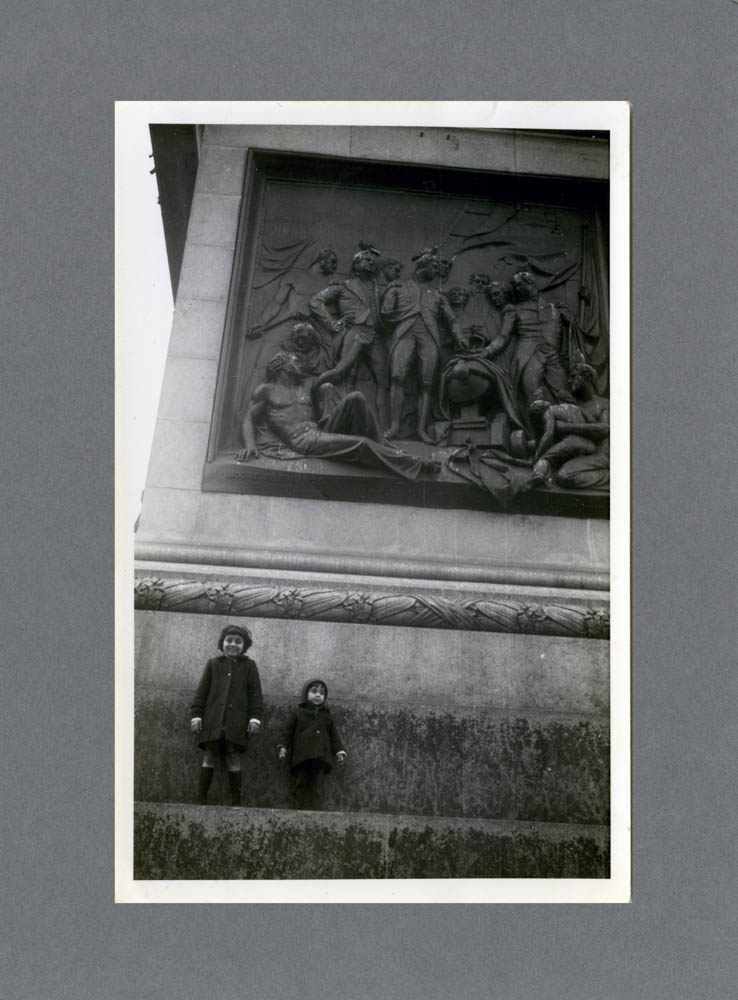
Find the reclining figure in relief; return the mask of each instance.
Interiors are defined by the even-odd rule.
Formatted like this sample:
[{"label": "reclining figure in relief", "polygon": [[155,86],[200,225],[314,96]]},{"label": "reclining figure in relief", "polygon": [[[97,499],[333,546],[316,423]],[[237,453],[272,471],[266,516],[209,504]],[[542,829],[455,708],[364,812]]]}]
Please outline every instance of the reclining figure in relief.
[{"label": "reclining figure in relief", "polygon": [[242,424],[243,449],[236,455],[236,461],[241,462],[258,457],[257,430],[262,425],[296,456],[327,459],[363,465],[389,472],[409,480],[416,480],[424,474],[438,474],[441,463],[411,455],[382,442],[377,420],[360,392],[351,392],[332,407],[328,401],[333,394],[333,387],[327,383],[317,388],[315,379],[305,378],[297,358],[285,352],[278,352],[266,366],[266,381],[256,388]]}]

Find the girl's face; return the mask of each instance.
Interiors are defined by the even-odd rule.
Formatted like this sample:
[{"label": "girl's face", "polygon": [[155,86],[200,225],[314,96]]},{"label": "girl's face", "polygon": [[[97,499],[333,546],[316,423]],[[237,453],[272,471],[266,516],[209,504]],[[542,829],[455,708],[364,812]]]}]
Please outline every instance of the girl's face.
[{"label": "girl's face", "polygon": [[307,693],[307,698],[308,702],[314,705],[322,705],[325,699],[325,692],[322,684],[315,684],[310,686]]},{"label": "girl's face", "polygon": [[243,653],[245,645],[244,639],[241,635],[234,633],[229,633],[224,638],[222,644],[223,651],[226,656],[235,657],[239,656]]}]

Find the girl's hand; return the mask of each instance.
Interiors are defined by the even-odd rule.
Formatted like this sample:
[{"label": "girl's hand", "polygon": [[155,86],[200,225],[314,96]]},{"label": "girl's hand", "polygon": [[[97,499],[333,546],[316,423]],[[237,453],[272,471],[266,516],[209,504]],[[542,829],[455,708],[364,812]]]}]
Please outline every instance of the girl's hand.
[{"label": "girl's hand", "polygon": [[285,760],[287,756],[287,751],[285,747],[280,747],[278,751],[278,756],[279,760]]},{"label": "girl's hand", "polygon": [[339,767],[343,766],[345,762],[346,756],[347,756],[346,751],[340,751],[336,753],[336,760]]},{"label": "girl's hand", "polygon": [[202,729],[202,720],[199,718],[193,718],[191,721],[191,731],[195,733],[200,733]]}]

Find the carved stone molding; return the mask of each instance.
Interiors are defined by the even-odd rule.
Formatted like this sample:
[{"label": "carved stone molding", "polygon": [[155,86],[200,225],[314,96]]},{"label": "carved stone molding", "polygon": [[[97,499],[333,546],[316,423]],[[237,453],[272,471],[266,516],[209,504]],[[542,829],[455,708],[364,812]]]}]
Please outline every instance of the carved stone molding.
[{"label": "carved stone molding", "polygon": [[244,585],[216,580],[198,581],[140,576],[136,578],[134,604],[136,610],[225,615],[233,617],[251,617],[460,630],[600,639],[609,639],[610,611],[596,606],[578,607],[552,603],[526,603],[515,600],[494,601],[486,599],[457,600],[413,594],[386,594],[336,589]]},{"label": "carved stone molding", "polygon": [[420,579],[470,584],[485,584],[609,591],[609,573],[607,567],[573,567],[467,563],[440,558],[370,556],[337,550],[322,552],[295,549],[281,550],[185,543],[138,541],[134,549],[136,561],[171,563],[196,566],[205,565],[306,573],[354,574],[392,578]]}]

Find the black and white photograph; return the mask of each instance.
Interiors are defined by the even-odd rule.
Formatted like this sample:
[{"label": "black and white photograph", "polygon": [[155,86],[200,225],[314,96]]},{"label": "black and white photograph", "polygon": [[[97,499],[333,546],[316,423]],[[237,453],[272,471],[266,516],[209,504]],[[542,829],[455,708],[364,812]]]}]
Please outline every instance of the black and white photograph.
[{"label": "black and white photograph", "polygon": [[622,102],[517,103],[419,102],[294,103],[120,102],[116,114],[116,483],[116,899],[121,902],[627,902],[630,894],[629,106]]}]

